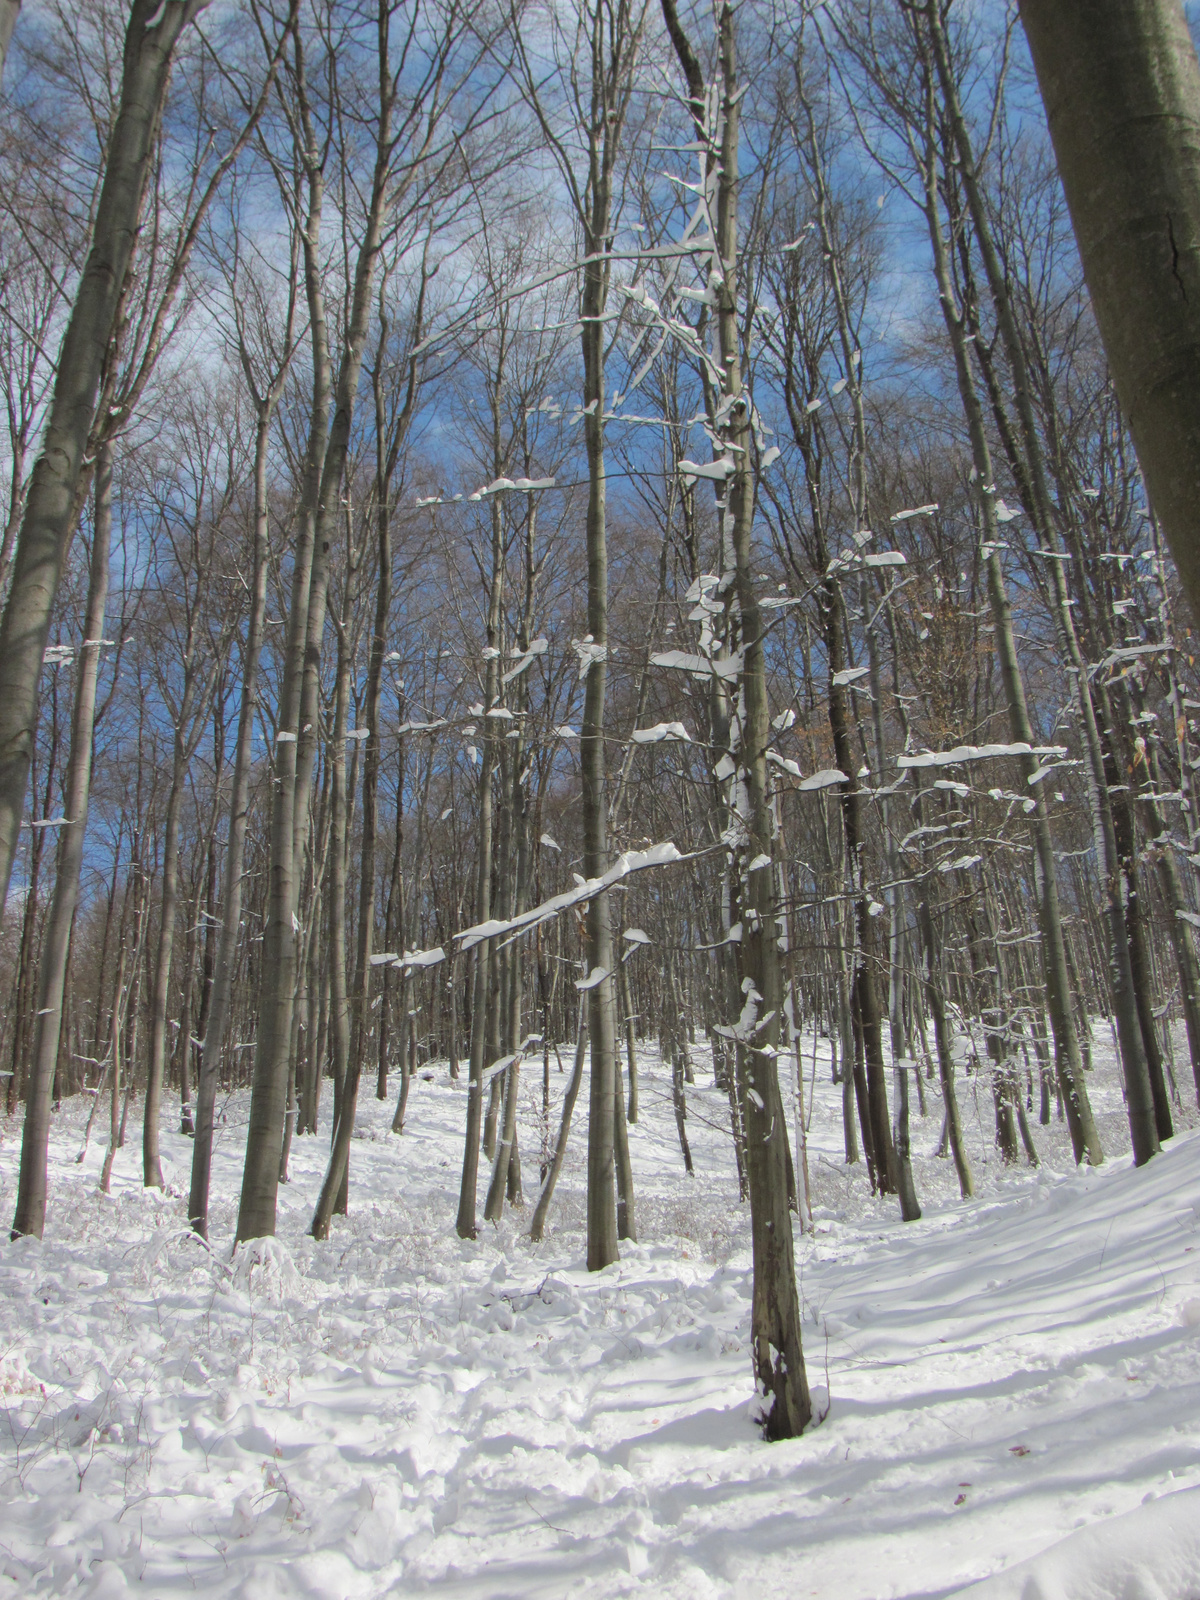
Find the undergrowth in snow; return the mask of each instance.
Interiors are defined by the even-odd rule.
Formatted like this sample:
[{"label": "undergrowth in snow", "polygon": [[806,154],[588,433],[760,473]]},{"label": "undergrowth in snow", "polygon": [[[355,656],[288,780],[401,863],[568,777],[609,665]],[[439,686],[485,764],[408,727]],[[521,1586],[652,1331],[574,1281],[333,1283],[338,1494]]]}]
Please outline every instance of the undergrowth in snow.
[{"label": "undergrowth in snow", "polygon": [[[85,1106],[68,1103],[54,1121],[47,1238],[0,1243],[0,1594],[339,1600],[428,1593],[450,1597],[666,1596],[855,1600],[950,1595],[986,1578],[978,1600],[1185,1600],[1200,1588],[1200,1134],[1185,1129],[1146,1169],[1134,1172],[1111,1046],[1099,1030],[1091,1091],[1108,1160],[1101,1170],[1074,1170],[1063,1125],[1033,1126],[1042,1166],[1003,1169],[992,1146],[990,1096],[982,1079],[959,1079],[979,1197],[960,1203],[952,1163],[935,1156],[942,1107],[931,1083],[927,1118],[913,1117],[914,1169],[925,1216],[907,1227],[842,1158],[840,1099],[823,1045],[805,1041],[815,1233],[796,1236],[809,1376],[825,1420],[796,1442],[761,1443],[749,1384],[749,1217],[738,1201],[726,1101],[699,1046],[687,1120],[697,1176],[683,1173],[666,1074],[644,1046],[640,1122],[631,1130],[639,1243],[598,1276],[583,1267],[583,1120],[577,1125],[543,1245],[525,1237],[538,1175],[540,1071],[526,1067],[520,1137],[528,1205],[466,1244],[453,1233],[466,1094],[436,1065],[414,1081],[405,1135],[389,1134],[391,1107],[365,1098],[352,1155],[351,1212],[321,1244],[306,1235],[327,1152],[326,1137],[296,1141],[276,1238],[230,1255],[249,1098],[228,1101],[215,1155],[211,1253],[186,1228],[189,1140],[167,1133],[168,1194],[143,1192],[135,1142],[118,1155],[111,1198],[97,1191],[102,1145],[76,1164]],[[0,1121],[0,1209],[13,1211],[20,1128]]]}]

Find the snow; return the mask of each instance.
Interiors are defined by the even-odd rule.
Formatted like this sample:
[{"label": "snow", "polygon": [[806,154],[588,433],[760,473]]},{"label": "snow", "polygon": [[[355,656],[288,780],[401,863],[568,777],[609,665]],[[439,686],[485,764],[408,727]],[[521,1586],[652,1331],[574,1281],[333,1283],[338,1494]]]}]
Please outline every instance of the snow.
[{"label": "snow", "polygon": [[744,662],[743,652],[738,651],[725,658],[712,658],[676,650],[650,654],[650,665],[686,671],[705,678],[711,674],[725,681],[733,682],[741,672]]},{"label": "snow", "polygon": [[701,478],[723,482],[737,470],[736,463],[728,456],[709,463],[697,463],[685,458],[679,461],[678,470],[681,475],[690,478]]},{"label": "snow", "polygon": [[1027,742],[1019,741],[1005,744],[995,743],[978,746],[961,745],[947,751],[927,751],[916,754],[899,754],[896,758],[896,766],[901,769],[924,768],[952,765],[986,759],[1024,755],[1043,757],[1064,757],[1068,752],[1064,746],[1030,746]]},{"label": "snow", "polygon": [[[539,1150],[540,1061],[522,1073],[519,1125],[529,1203],[467,1243],[453,1233],[467,1090],[438,1063],[415,1076],[404,1137],[389,1135],[392,1107],[364,1093],[351,1167],[351,1211],[320,1244],[305,1234],[327,1155],[327,1135],[295,1140],[276,1238],[229,1256],[249,1097],[225,1100],[216,1135],[212,1254],[187,1233],[188,1140],[164,1127],[167,1195],[143,1191],[136,1140],[117,1157],[111,1198],[97,1192],[102,1140],[76,1165],[85,1106],[69,1101],[52,1126],[50,1219],[45,1241],[0,1242],[0,1596],[218,1596],[241,1600],[363,1600],[425,1593],[453,1600],[661,1597],[671,1600],[865,1600],[969,1594],[980,1600],[1188,1600],[1200,1591],[1200,1135],[1186,1131],[1142,1170],[1132,1169],[1107,1025],[1098,1023],[1090,1088],[1108,1162],[1076,1172],[1061,1124],[1033,1128],[1043,1166],[1003,1169],[989,1143],[990,1090],[978,1075],[958,1079],[978,1198],[959,1202],[952,1164],[934,1157],[941,1117],[933,1081],[928,1119],[913,1118],[914,1170],[925,1216],[906,1226],[841,1159],[841,1091],[829,1083],[827,1046],[803,1035],[815,1233],[795,1234],[808,1374],[824,1421],[790,1443],[761,1443],[749,1386],[749,1215],[738,1202],[724,1091],[713,1089],[706,1045],[694,1046],[697,1083],[686,1090],[696,1179],[686,1178],[675,1135],[669,1078],[649,1045],[641,1053],[641,1120],[630,1128],[640,1240],[600,1275],[584,1270],[585,1093],[542,1245],[527,1240]],[[0,1204],[12,1209],[20,1125],[0,1120]],[[779,1057],[788,1116],[794,1104],[791,1058]],[[550,1056],[554,1118],[567,1079]]]},{"label": "snow", "polygon": [[426,950],[418,950],[402,953],[394,960],[393,965],[400,969],[423,968],[431,967],[442,963],[445,957],[443,948],[439,946]]},{"label": "snow", "polygon": [[847,783],[849,779],[840,769],[832,768],[818,771],[802,781],[798,786],[799,791],[804,792],[815,791]]},{"label": "snow", "polygon": [[464,953],[485,939],[526,931],[559,915],[566,910],[589,901],[633,872],[675,863],[683,859],[674,844],[668,841],[637,851],[623,852],[605,873],[590,880],[575,874],[576,888],[561,893],[510,919],[490,919],[453,934]]},{"label": "snow", "polygon": [[1200,1489],[1173,1492],[1099,1526],[1080,1530],[1046,1552],[966,1591],[975,1600],[1168,1600],[1195,1600],[1200,1594]]},{"label": "snow", "polygon": [[601,966],[595,966],[589,973],[586,978],[575,980],[574,986],[577,990],[586,991],[596,987],[610,975],[609,970]]}]

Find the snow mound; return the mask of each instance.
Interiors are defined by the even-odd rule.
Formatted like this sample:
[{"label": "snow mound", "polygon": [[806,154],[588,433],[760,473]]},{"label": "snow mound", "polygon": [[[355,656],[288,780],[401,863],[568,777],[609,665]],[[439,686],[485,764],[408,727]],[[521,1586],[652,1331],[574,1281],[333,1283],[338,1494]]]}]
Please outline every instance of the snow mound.
[{"label": "snow mound", "polygon": [[958,1592],[971,1600],[1200,1600],[1200,1489],[1188,1489],[1153,1499],[1130,1512],[1082,1529],[1009,1570]]}]

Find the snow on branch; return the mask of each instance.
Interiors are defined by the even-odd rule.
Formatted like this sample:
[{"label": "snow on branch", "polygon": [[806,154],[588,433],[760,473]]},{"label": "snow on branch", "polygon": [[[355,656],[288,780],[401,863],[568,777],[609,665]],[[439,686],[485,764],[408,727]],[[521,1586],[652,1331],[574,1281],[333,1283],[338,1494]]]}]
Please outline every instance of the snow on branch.
[{"label": "snow on branch", "polygon": [[690,742],[690,737],[684,725],[680,721],[658,723],[651,727],[633,730],[630,736],[631,742],[635,744],[651,744],[671,740]]},{"label": "snow on branch", "polygon": [[1022,741],[1006,744],[989,744],[982,746],[963,745],[944,752],[927,751],[914,755],[899,754],[895,762],[900,769],[939,767],[965,763],[983,759],[1029,755],[1041,757],[1065,757],[1068,753],[1066,747],[1056,746],[1035,747]]},{"label": "snow on branch", "polygon": [[511,919],[492,919],[467,928],[454,936],[463,951],[470,950],[486,939],[525,932],[573,907],[587,903],[633,872],[656,866],[671,864],[685,859],[672,842],[664,842],[640,851],[624,852],[609,870],[601,876],[583,881],[572,888]]}]

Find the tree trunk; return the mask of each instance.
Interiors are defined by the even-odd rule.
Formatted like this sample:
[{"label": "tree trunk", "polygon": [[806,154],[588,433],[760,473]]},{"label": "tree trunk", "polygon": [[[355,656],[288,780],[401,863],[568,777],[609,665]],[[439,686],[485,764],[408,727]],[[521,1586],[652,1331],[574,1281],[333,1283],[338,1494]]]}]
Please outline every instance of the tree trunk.
[{"label": "tree trunk", "polygon": [[15,26],[20,13],[22,0],[0,0],[0,85],[3,81],[3,75]]},{"label": "tree trunk", "polygon": [[1180,0],[1020,0],[1019,10],[1031,52],[1094,313],[1156,515],[1160,519],[1195,616],[1200,617],[1200,545],[1194,536],[1195,508],[1200,498],[1200,68]]},{"label": "tree trunk", "polygon": [[79,670],[64,791],[64,814],[69,820],[60,833],[54,894],[44,935],[39,969],[38,1010],[26,1097],[16,1215],[12,1229],[13,1237],[24,1234],[42,1237],[46,1206],[47,1162],[51,1094],[60,1038],[64,992],[83,855],[90,786],[94,719],[100,653],[108,591],[112,509],[112,447],[105,443],[96,462],[93,544],[83,637],[78,654]]},{"label": "tree trunk", "polygon": [[565,1156],[572,1117],[582,1080],[583,1066],[587,1048],[587,1008],[586,999],[581,1004],[577,1043],[572,1072],[565,1091],[559,1130],[553,1155],[531,1223],[530,1237],[533,1242],[541,1242],[549,1208]]},{"label": "tree trunk", "polygon": [[744,1011],[738,1025],[737,1064],[739,1095],[745,1125],[754,1275],[751,1327],[756,1377],[764,1403],[762,1425],[767,1439],[791,1438],[802,1432],[813,1415],[802,1351],[787,1176],[789,1150],[776,1069],[783,998],[773,860],[775,836],[766,757],[771,735],[763,631],[751,558],[755,492],[751,464],[751,415],[742,384],[738,292],[739,107],[743,88],[737,81],[733,6],[725,0],[716,18],[721,110],[716,127],[707,126],[704,83],[696,56],[681,29],[672,0],[663,0],[664,18],[687,82],[706,186],[711,163],[716,166],[716,243],[710,280],[716,295],[724,442],[732,459],[720,515],[723,547],[732,563],[743,659],[735,757],[743,801],[735,810],[739,835],[735,859],[735,889],[744,933],[737,949]]},{"label": "tree trunk", "polygon": [[[288,1089],[299,926],[296,883],[308,836],[312,779],[319,712],[320,657],[325,623],[329,551],[341,509],[341,493],[370,313],[392,154],[390,128],[394,89],[382,99],[376,131],[375,165],[363,236],[356,260],[333,415],[326,431],[331,386],[319,243],[323,181],[316,160],[317,141],[308,128],[310,203],[303,244],[314,364],[314,397],[288,626],[288,637],[277,738],[269,869],[269,909],[263,944],[263,981],[247,1147],[237,1231],[238,1241],[274,1234],[279,1164]],[[379,48],[387,54],[387,25],[381,16]]]},{"label": "tree trunk", "polygon": [[[1036,806],[1029,820],[1035,855],[1035,884],[1045,983],[1055,1042],[1055,1050],[1076,1160],[1099,1164],[1103,1156],[1086,1090],[1078,1034],[1075,1028],[1057,888],[1057,871],[1042,785],[1033,784],[1031,794]],[[970,435],[976,484],[993,484],[991,458],[980,405],[967,353],[965,320],[955,303],[939,209],[932,132],[925,165],[926,213],[943,316],[954,354],[957,381]],[[999,536],[993,496],[977,491],[983,534],[988,592],[995,632],[996,653],[1007,702],[1012,739],[1034,746],[1036,739],[1028,709],[999,552]],[[1036,756],[1019,757],[1023,776],[1027,779],[1038,769]]]},{"label": "tree trunk", "polygon": [[145,1187],[164,1187],[160,1155],[160,1120],[162,1092],[166,1061],[166,1027],[177,908],[181,814],[188,765],[198,743],[199,727],[187,738],[184,729],[196,701],[194,640],[189,638],[185,668],[185,688],[173,742],[174,749],[171,784],[165,818],[159,936],[154,958],[151,992],[150,1041],[143,1118],[143,1170]]},{"label": "tree trunk", "polygon": [[125,37],[120,104],[110,141],[90,249],[58,356],[53,394],[42,450],[32,473],[13,564],[10,591],[0,627],[0,907],[6,899],[18,842],[37,721],[37,689],[54,602],[76,521],[78,496],[103,366],[109,351],[148,178],[175,44],[200,9],[204,0],[181,0],[162,6],[155,0],[134,0]]},{"label": "tree trunk", "polygon": [[350,798],[348,794],[346,753],[351,664],[350,631],[354,602],[355,574],[351,565],[346,581],[346,595],[338,633],[335,715],[332,736],[331,824],[329,846],[330,1014],[335,1080],[341,1084],[330,1158],[311,1226],[314,1239],[327,1239],[333,1211],[345,1213],[350,1148],[355,1118],[362,1057],[360,1049],[353,1049],[346,979],[346,843],[349,825]]}]

